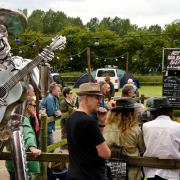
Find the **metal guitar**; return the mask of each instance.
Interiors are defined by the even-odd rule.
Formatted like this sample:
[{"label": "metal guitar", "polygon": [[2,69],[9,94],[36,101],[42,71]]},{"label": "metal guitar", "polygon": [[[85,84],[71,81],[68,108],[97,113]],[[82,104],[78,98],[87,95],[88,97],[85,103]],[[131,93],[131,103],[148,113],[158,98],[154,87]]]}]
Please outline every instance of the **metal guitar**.
[{"label": "metal guitar", "polygon": [[43,61],[47,61],[52,59],[52,54],[49,53],[58,49],[64,49],[66,41],[66,38],[62,36],[58,36],[53,39],[52,40],[51,44],[44,49],[43,52],[38,55],[34,60],[29,63],[15,74],[9,70],[0,71],[0,128],[5,126],[7,123],[8,119],[10,119],[11,114],[14,108],[18,103],[23,101],[26,94],[26,89],[21,81],[24,77],[30,73],[33,69],[34,68]]}]

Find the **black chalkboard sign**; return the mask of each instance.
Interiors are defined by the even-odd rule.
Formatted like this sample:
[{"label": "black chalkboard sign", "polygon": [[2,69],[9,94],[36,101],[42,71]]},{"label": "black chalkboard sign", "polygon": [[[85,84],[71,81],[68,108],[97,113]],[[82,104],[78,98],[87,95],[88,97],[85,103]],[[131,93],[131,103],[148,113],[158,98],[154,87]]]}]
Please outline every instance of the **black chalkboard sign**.
[{"label": "black chalkboard sign", "polygon": [[165,70],[178,70],[179,72],[180,68],[180,48],[166,48],[164,49],[164,53],[163,68]]},{"label": "black chalkboard sign", "polygon": [[128,172],[127,165],[127,161],[123,159],[111,159],[109,160],[108,160],[106,165],[109,167],[110,173],[111,174],[109,178],[107,179],[110,180],[127,180],[128,178]]},{"label": "black chalkboard sign", "polygon": [[174,108],[179,109],[180,109],[180,76],[164,76],[163,79],[163,96],[167,96],[170,102],[170,103]]}]

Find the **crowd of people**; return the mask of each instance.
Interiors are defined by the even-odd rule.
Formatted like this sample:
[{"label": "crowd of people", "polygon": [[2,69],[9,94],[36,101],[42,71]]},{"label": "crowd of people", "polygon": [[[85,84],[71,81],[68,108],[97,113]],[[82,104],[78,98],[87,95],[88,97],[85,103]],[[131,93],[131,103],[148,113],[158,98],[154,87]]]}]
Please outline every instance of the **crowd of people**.
[{"label": "crowd of people", "polygon": [[[73,92],[71,88],[67,87],[63,88],[58,84],[54,82],[50,84],[48,95],[41,100],[39,113],[45,113],[49,119],[59,119],[61,128],[61,133],[60,135],[62,139],[67,138],[67,144],[60,148],[67,150],[69,154],[68,173],[66,179],[71,180],[104,180],[109,178],[106,175],[106,160],[110,159],[112,150],[117,149],[122,156],[138,157],[142,156],[147,157],[156,157],[162,159],[180,159],[180,123],[173,121],[172,109],[167,98],[163,97],[156,98],[152,97],[147,100],[146,107],[142,104],[136,101],[136,95],[138,90],[130,79],[123,87],[122,94],[113,99],[115,93],[110,84],[110,79],[106,77],[103,81],[98,84],[94,83],[85,83],[80,86],[77,92],[78,103],[74,101]],[[27,91],[27,97],[25,113],[23,121],[23,129],[26,151],[32,152],[35,157],[39,156],[42,152],[39,148],[39,123],[36,112],[36,98],[33,86],[29,84]],[[160,169],[144,167],[143,169],[139,167],[128,167],[128,180],[139,180],[145,177],[149,179],[175,180],[180,178],[180,170]],[[48,124],[48,136],[47,141],[49,146],[54,143],[53,131],[55,130],[55,122],[51,120]],[[32,173],[40,173],[39,161],[28,161],[29,176],[32,177]],[[12,180],[15,178],[13,165],[12,161],[6,161],[6,166]]]}]

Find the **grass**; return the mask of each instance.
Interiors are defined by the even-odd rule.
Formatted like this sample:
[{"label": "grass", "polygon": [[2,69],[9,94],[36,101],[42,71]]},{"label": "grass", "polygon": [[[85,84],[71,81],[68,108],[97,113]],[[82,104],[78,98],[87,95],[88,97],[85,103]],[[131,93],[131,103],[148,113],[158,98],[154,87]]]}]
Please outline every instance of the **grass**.
[{"label": "grass", "polygon": [[143,87],[139,88],[139,94],[142,95],[142,94],[146,96],[147,97],[157,97],[155,96],[159,97],[157,96],[162,96],[162,86],[141,86]]}]

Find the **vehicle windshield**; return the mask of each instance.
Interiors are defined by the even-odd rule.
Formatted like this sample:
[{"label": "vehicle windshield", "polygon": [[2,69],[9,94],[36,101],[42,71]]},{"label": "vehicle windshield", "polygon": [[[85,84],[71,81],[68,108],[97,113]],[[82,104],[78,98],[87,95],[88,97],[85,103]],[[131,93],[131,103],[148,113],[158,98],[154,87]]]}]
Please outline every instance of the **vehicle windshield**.
[{"label": "vehicle windshield", "polygon": [[115,77],[115,71],[113,70],[98,70],[97,77],[107,77],[105,76]]}]

